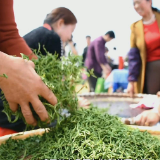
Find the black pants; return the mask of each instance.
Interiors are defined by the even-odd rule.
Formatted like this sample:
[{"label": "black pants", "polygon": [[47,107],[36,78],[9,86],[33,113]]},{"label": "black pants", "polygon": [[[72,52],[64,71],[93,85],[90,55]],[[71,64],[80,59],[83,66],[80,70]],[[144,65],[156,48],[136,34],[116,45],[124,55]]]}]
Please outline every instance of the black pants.
[{"label": "black pants", "polygon": [[118,65],[113,65],[112,68],[112,70],[117,69],[118,69]]},{"label": "black pants", "polygon": [[88,77],[88,81],[90,89],[90,92],[94,92],[95,90],[96,85],[97,81],[97,79],[103,76],[101,75],[103,74],[100,74],[96,72],[94,72],[94,74],[97,78],[96,78],[92,76]]},{"label": "black pants", "polygon": [[160,60],[156,60],[158,61],[148,62],[147,61],[146,70],[145,80],[144,89],[144,93],[149,94],[156,94],[159,90],[160,92]]}]

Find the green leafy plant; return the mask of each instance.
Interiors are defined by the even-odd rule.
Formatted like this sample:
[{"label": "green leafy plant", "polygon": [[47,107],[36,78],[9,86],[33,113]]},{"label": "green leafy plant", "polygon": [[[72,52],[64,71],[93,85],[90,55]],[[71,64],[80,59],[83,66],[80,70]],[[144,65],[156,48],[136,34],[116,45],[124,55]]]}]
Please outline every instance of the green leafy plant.
[{"label": "green leafy plant", "polygon": [[[77,94],[75,90],[76,84],[80,83],[79,79],[81,72],[81,59],[77,56],[62,57],[61,61],[58,60],[56,55],[52,55],[48,53],[47,56],[38,55],[39,59],[34,61],[35,65],[35,69],[45,83],[54,93],[58,99],[58,103],[54,106],[50,105],[46,100],[41,97],[39,97],[42,102],[45,106],[52,122],[57,120],[58,124],[55,128],[50,128],[49,132],[44,133],[42,136],[36,136],[30,137],[24,140],[16,140],[10,139],[0,146],[0,160],[8,160],[12,159],[15,160],[19,159],[24,160],[54,159],[80,159],[84,158],[91,159],[142,159],[160,159],[160,141],[146,132],[141,132],[138,130],[132,129],[122,123],[118,117],[109,115],[105,110],[101,110],[93,106],[89,109],[81,109],[77,110],[78,104]],[[11,115],[15,116],[14,122],[21,118],[25,122],[20,106],[16,113],[13,113],[10,109],[5,97],[3,97],[4,105],[4,111],[7,115],[9,120],[11,121]],[[33,114],[37,120],[39,127],[48,127],[47,123],[42,123],[31,106]],[[62,109],[68,109],[71,114],[68,118],[61,114]],[[25,55],[21,55],[24,59],[28,59]],[[93,71],[89,72],[92,74]]]},{"label": "green leafy plant", "polygon": [[90,109],[81,109],[76,111],[69,117],[63,120],[63,122],[57,127],[52,129],[47,133],[42,136],[36,136],[30,137],[24,140],[15,140],[9,139],[6,143],[0,146],[0,160],[7,160],[11,159],[16,160],[21,158],[26,160],[31,159],[31,160],[50,159],[114,159],[160,159],[160,142],[157,138],[152,136],[146,132],[141,132],[138,130],[132,129],[122,123],[118,117],[109,115],[103,110],[101,110],[95,107],[91,107]]},{"label": "green leafy plant", "polygon": [[[54,55],[53,55],[49,53],[48,52],[46,56],[40,54],[38,55],[38,59],[33,61],[35,65],[35,69],[37,73],[41,78],[46,85],[51,89],[56,96],[58,100],[58,103],[54,106],[50,104],[43,98],[39,96],[40,99],[46,108],[48,112],[49,116],[51,122],[54,122],[56,120],[59,125],[60,121],[65,117],[61,115],[61,113],[64,108],[69,110],[70,113],[75,112],[77,109],[78,105],[78,101],[77,94],[75,89],[76,85],[80,83],[81,67],[82,69],[81,61],[81,57],[77,56],[70,55],[70,53],[68,57],[61,57],[61,60],[58,59],[56,54]],[[3,95],[4,110],[2,111],[8,116],[8,120],[13,123],[17,121],[19,119],[21,119],[26,123],[22,113],[21,110],[20,105],[17,111],[18,112],[13,113],[10,109],[8,103]],[[38,127],[48,127],[48,124],[44,122],[43,123],[33,109],[34,108],[30,105],[31,108],[34,116],[36,119],[38,123]],[[23,58],[29,60],[29,59],[26,55],[21,54]],[[13,114],[15,118],[12,122],[11,117]],[[26,124],[27,125],[27,129],[31,129],[32,127]]]}]

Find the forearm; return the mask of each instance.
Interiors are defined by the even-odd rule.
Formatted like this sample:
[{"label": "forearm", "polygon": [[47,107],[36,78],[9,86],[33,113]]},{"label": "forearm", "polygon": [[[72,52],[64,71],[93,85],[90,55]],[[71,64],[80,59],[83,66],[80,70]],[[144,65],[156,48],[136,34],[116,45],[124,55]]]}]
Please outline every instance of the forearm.
[{"label": "forearm", "polygon": [[71,50],[74,55],[78,55],[78,53],[74,46],[75,45],[69,45],[71,46]]},{"label": "forearm", "polygon": [[105,65],[104,64],[100,64],[100,65],[103,71],[104,69],[105,71]]},{"label": "forearm", "polygon": [[128,81],[131,82],[137,82],[140,72],[141,64],[141,60],[140,53],[138,48],[131,48],[128,55],[129,68],[129,72]]},{"label": "forearm", "polygon": [[104,72],[106,73],[107,71],[108,64],[100,64],[101,67]]},{"label": "forearm", "polygon": [[3,63],[5,63],[5,60],[7,56],[6,54],[0,51],[0,74],[3,74],[1,73],[3,68]]},{"label": "forearm", "polygon": [[3,65],[6,64],[7,64],[7,60],[8,56],[4,53],[0,51],[0,89],[1,87],[2,82],[5,77],[4,78],[4,74],[7,75],[6,71],[4,71],[4,67],[7,68]]},{"label": "forearm", "polygon": [[19,34],[18,31],[17,26],[15,22],[15,19],[13,9],[13,0],[1,0],[0,3],[0,50],[7,54],[12,55],[20,56],[20,53],[22,53],[29,56],[30,54],[31,56],[32,52],[31,50],[23,39]]}]

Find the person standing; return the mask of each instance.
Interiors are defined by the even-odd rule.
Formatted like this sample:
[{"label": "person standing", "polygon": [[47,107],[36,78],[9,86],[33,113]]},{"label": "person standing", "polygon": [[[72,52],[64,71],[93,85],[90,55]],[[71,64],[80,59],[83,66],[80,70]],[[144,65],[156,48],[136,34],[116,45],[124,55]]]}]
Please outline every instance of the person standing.
[{"label": "person standing", "polygon": [[142,17],[142,19],[132,24],[131,29],[131,48],[128,55],[129,65],[129,73],[128,82],[129,80],[128,88],[128,92],[132,97],[134,93],[139,93],[156,94],[160,89],[160,71],[159,73],[160,67],[160,11],[157,9],[152,7],[152,0],[133,0],[134,4],[134,8],[138,14]]},{"label": "person standing", "polygon": [[89,46],[91,42],[91,36],[86,36],[86,39],[87,45],[84,49],[82,56],[82,64],[84,65],[87,54],[87,51]]},{"label": "person standing", "polygon": [[111,67],[108,65],[107,60],[105,56],[105,43],[111,41],[114,37],[115,39],[115,35],[113,31],[109,31],[104,35],[99,37],[92,42],[88,48],[87,55],[85,62],[85,66],[86,66],[88,70],[94,69],[94,76],[95,74],[96,78],[92,76],[88,77],[89,87],[90,85],[90,91],[93,92],[95,91],[96,83],[97,83],[97,78],[102,76],[102,72],[103,70],[103,75],[105,75],[105,78],[111,71]]}]

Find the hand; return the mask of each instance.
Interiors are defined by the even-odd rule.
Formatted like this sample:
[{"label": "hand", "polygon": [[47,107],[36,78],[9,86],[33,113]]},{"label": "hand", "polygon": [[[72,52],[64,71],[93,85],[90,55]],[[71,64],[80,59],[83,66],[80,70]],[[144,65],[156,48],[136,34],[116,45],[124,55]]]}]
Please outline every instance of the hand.
[{"label": "hand", "polygon": [[135,116],[135,121],[137,125],[142,126],[151,126],[155,125],[159,122],[160,118],[158,114],[152,111],[152,108],[151,110],[147,110],[143,112],[136,117]]},{"label": "hand", "polygon": [[72,46],[74,45],[73,41],[71,40],[72,41],[68,41],[68,44]]},{"label": "hand", "polygon": [[103,77],[106,78],[107,78],[109,74],[110,74],[112,70],[111,67],[107,64],[106,66],[105,64],[105,69],[103,70],[104,74]]},{"label": "hand", "polygon": [[83,97],[78,97],[78,105],[81,109],[82,108],[88,109],[90,105],[90,102],[86,99]]},{"label": "hand", "polygon": [[29,55],[28,56],[30,60],[33,59],[38,59],[38,57],[33,53],[32,53]]},{"label": "hand", "polygon": [[158,97],[160,97],[160,91],[158,91],[157,94]]},{"label": "hand", "polygon": [[22,113],[27,123],[31,125],[36,125],[36,121],[33,116],[29,106],[29,103],[31,103],[35,111],[39,116],[42,121],[45,121],[49,119],[48,114],[44,106],[40,100],[39,101],[38,95],[42,96],[44,98],[50,103],[54,106],[57,102],[57,100],[54,94],[48,88],[43,82],[34,69],[34,64],[32,61],[28,61],[18,57],[13,57],[0,52],[0,75],[6,74],[9,78],[0,77],[0,87],[2,90],[9,104],[11,110],[14,112],[18,109],[18,105],[22,106],[21,107]]},{"label": "hand", "polygon": [[127,89],[127,93],[131,94],[130,95],[130,97],[133,97],[134,93],[134,82],[129,82]]},{"label": "hand", "polygon": [[108,74],[110,74],[112,70],[110,66],[110,65],[107,64],[106,66]]}]

